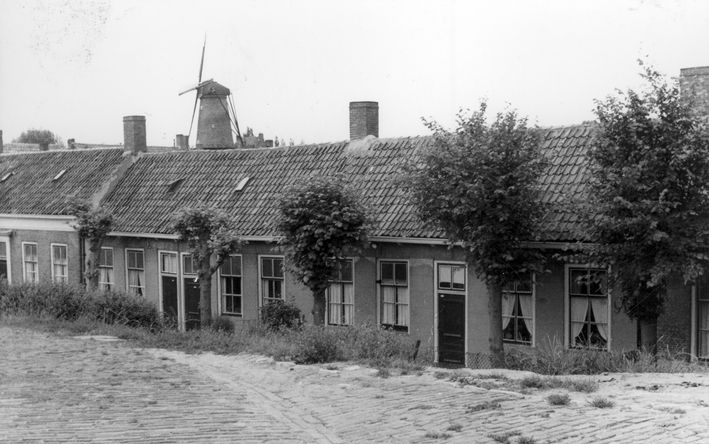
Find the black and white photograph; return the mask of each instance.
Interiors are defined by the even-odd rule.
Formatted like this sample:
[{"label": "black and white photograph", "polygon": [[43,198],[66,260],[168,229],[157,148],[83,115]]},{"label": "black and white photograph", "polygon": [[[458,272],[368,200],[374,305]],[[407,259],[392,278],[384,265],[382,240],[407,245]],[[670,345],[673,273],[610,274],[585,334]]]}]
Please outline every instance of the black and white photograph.
[{"label": "black and white photograph", "polygon": [[0,0],[0,443],[439,443],[522,444],[709,443],[709,3],[698,0],[329,0]]}]

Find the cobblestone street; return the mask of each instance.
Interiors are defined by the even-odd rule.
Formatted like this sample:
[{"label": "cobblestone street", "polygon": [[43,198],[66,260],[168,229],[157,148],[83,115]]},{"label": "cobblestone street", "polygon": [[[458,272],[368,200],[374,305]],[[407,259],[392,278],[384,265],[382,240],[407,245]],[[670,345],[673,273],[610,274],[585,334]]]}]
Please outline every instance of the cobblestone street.
[{"label": "cobblestone street", "polygon": [[[0,333],[0,442],[290,442],[297,443],[404,442],[515,443],[521,438],[531,438],[537,443],[631,443],[635,442],[672,443],[709,442],[709,378],[705,375],[599,375],[600,390],[592,394],[572,392],[569,406],[550,406],[545,397],[564,390],[519,390],[462,386],[440,377],[439,369],[428,369],[420,375],[379,377],[376,370],[353,365],[303,366],[256,356],[189,355],[179,352],[135,348],[123,341],[103,341],[90,338],[59,337],[33,331],[2,327]],[[615,402],[613,407],[602,409],[589,405],[589,400],[599,395]],[[526,375],[519,372],[498,372],[514,379]],[[499,373],[470,371],[470,375]]]}]

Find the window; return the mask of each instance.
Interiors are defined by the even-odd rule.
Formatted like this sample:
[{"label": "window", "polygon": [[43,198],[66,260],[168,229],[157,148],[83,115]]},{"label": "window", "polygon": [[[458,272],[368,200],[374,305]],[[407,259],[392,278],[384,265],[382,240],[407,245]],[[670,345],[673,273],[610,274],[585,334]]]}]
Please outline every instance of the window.
[{"label": "window", "polygon": [[22,243],[23,247],[23,278],[25,282],[32,283],[38,282],[38,266],[37,243]]},{"label": "window", "polygon": [[381,323],[385,326],[398,330],[408,331],[409,323],[409,297],[408,274],[408,262],[380,261],[380,277]]},{"label": "window", "polygon": [[465,265],[440,264],[438,267],[438,288],[442,290],[446,290],[465,291]]},{"label": "window", "polygon": [[502,317],[503,339],[505,342],[531,345],[532,341],[533,321],[533,278],[531,273],[526,279],[514,282],[503,288],[502,299]]},{"label": "window", "polygon": [[127,287],[128,291],[138,295],[144,295],[145,285],[144,254],[142,250],[135,250],[127,249],[126,252]]},{"label": "window", "polygon": [[9,248],[8,247],[8,243],[0,239],[0,281],[7,279],[9,282],[8,252]]},{"label": "window", "polygon": [[328,321],[328,325],[352,325],[354,317],[354,295],[353,272],[353,262],[350,258],[338,262],[337,269],[330,279],[330,283],[326,295],[327,299]]},{"label": "window", "polygon": [[198,265],[191,254],[185,254],[182,256],[183,260],[183,274],[196,275],[198,272]]},{"label": "window", "polygon": [[221,266],[219,270],[220,278],[220,285],[222,309],[222,314],[233,315],[242,315],[242,305],[241,256],[232,255],[227,258]]},{"label": "window", "polygon": [[260,266],[261,276],[261,292],[262,302],[264,305],[275,300],[284,300],[284,282],[283,257],[262,257]]},{"label": "window", "polygon": [[52,268],[52,278],[54,282],[61,283],[67,283],[68,279],[68,269],[67,246],[58,244],[51,244],[52,256],[51,255]]},{"label": "window", "polygon": [[605,270],[582,268],[570,268],[568,272],[569,304],[569,318],[570,322],[569,343],[570,347],[581,347],[601,349],[607,349],[609,337],[609,299],[607,289],[607,276]]},{"label": "window", "polygon": [[99,255],[99,261],[98,265],[99,271],[99,289],[107,291],[112,290],[114,285],[113,253],[113,248],[101,248]]}]

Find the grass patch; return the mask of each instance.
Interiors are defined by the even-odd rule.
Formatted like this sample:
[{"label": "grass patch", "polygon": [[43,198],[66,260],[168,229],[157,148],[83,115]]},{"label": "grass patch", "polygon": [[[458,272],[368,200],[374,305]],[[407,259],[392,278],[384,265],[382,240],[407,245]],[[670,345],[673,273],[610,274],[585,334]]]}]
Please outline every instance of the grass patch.
[{"label": "grass patch", "polygon": [[446,429],[447,431],[460,432],[461,432],[463,428],[464,427],[460,424],[455,423],[457,424],[452,424]]},{"label": "grass patch", "polygon": [[559,406],[564,405],[568,405],[570,402],[570,398],[568,394],[564,393],[565,394],[551,394],[547,397],[547,401],[550,405]]},{"label": "grass patch", "polygon": [[510,431],[506,432],[497,434],[492,434],[488,435],[488,437],[499,443],[507,444],[510,442],[510,438],[521,435],[521,433],[517,431]]},{"label": "grass patch", "polygon": [[517,444],[536,444],[536,440],[531,437],[524,436],[520,436],[517,441]]},{"label": "grass patch", "polygon": [[492,410],[501,408],[500,402],[496,401],[487,401],[477,404],[468,405],[466,408],[466,413],[472,413],[485,410]]},{"label": "grass patch", "polygon": [[534,375],[523,378],[519,382],[520,387],[524,389],[543,389],[541,390],[563,388],[570,391],[590,393],[594,392],[598,390],[598,383],[590,378],[582,379],[562,378],[554,376],[545,376]]},{"label": "grass patch", "polygon": [[608,372],[650,373],[655,372],[668,373],[707,372],[709,368],[706,363],[692,362],[689,354],[673,353],[668,349],[661,350],[655,355],[643,351],[621,352],[611,352],[588,349],[567,349],[559,338],[555,337],[542,342],[536,349],[511,348],[505,352],[505,364],[507,368],[512,369],[530,371],[544,375],[568,375],[597,374]]},{"label": "grass patch", "polygon": [[614,407],[615,403],[611,400],[607,398],[601,397],[597,397],[589,401],[589,405],[596,408],[601,408],[601,409]]},{"label": "grass patch", "polygon": [[444,432],[427,432],[424,436],[426,437],[424,438],[437,439],[447,439],[453,436],[449,434]]}]

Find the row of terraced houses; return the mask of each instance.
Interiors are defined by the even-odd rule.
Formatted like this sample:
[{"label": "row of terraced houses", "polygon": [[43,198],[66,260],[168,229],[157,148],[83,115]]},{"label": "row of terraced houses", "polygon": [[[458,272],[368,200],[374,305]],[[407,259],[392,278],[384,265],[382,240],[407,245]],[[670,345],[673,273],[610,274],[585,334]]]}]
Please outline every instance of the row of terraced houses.
[{"label": "row of terraced houses", "polygon": [[[80,283],[86,247],[73,227],[66,203],[71,198],[85,199],[110,211],[115,217],[114,229],[101,250],[100,281],[102,288],[130,291],[150,300],[167,316],[173,316],[183,330],[199,326],[199,290],[189,250],[171,229],[172,216],[181,208],[207,203],[232,216],[246,244],[223,264],[213,278],[213,315],[226,317],[239,325],[258,321],[259,306],[278,299],[295,302],[307,315],[312,307],[312,294],[284,269],[285,256],[278,245],[274,222],[281,191],[314,175],[344,174],[376,218],[371,233],[371,246],[358,256],[347,258],[328,291],[326,323],[334,327],[365,323],[387,326],[433,347],[438,362],[473,364],[488,348],[487,288],[466,264],[462,249],[448,247],[442,234],[423,225],[397,179],[404,162],[432,143],[432,137],[379,138],[376,102],[351,103],[350,140],[336,143],[268,148],[208,150],[152,150],[145,145],[145,118],[137,115],[123,118],[125,139],[122,147],[64,150],[0,155],[0,273],[11,283],[50,281]],[[532,275],[505,290],[503,304],[504,342],[517,347],[536,347],[556,337],[567,347],[589,346],[609,350],[629,350],[638,347],[638,324],[623,313],[613,292],[604,283],[606,271],[586,264],[559,261],[549,264],[550,273]],[[586,193],[587,171],[585,154],[593,142],[594,124],[543,129],[543,150],[550,163],[542,179],[542,199],[550,208],[537,239],[529,239],[528,247],[568,253],[577,247],[577,218],[563,203]],[[709,359],[709,292],[701,282],[686,286],[678,279],[669,290],[667,309],[657,324],[662,344]],[[684,94],[692,94],[709,116],[709,67],[683,69],[679,80]]]}]

